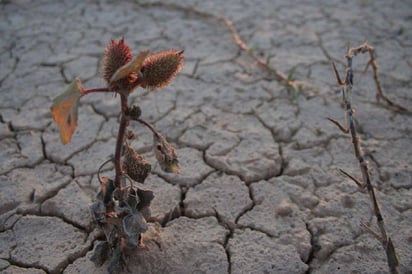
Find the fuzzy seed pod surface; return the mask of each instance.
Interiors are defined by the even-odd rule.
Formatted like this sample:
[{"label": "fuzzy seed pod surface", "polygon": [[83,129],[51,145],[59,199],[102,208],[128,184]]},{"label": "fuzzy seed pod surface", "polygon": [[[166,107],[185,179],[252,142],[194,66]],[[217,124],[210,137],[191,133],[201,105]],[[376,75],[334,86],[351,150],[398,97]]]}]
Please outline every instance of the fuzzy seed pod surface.
[{"label": "fuzzy seed pod surface", "polygon": [[102,75],[104,79],[108,84],[111,89],[118,92],[124,92],[129,93],[138,85],[134,83],[137,79],[137,73],[132,73],[128,76],[113,82],[111,82],[111,79],[118,69],[130,62],[133,57],[132,53],[129,46],[124,42],[124,39],[119,40],[121,41],[112,40],[108,45],[105,50],[104,56],[102,64]]},{"label": "fuzzy seed pod surface", "polygon": [[129,177],[135,181],[140,183],[144,183],[144,182],[151,170],[151,166],[149,162],[146,160],[132,148],[127,145],[125,147],[125,152],[123,164],[123,168],[126,173]]},{"label": "fuzzy seed pod surface", "polygon": [[182,68],[183,64],[183,51],[167,50],[168,51],[163,51],[156,54],[152,55],[145,59],[141,71],[143,75],[143,80],[141,86],[144,88],[154,89],[163,87],[167,86],[172,79],[179,73]]},{"label": "fuzzy seed pod surface", "polygon": [[116,71],[121,67],[127,63],[132,59],[132,54],[130,49],[128,45],[124,41],[124,39],[119,40],[121,41],[111,40],[111,41],[106,48],[104,54],[102,71],[104,80],[109,83],[111,78]]}]

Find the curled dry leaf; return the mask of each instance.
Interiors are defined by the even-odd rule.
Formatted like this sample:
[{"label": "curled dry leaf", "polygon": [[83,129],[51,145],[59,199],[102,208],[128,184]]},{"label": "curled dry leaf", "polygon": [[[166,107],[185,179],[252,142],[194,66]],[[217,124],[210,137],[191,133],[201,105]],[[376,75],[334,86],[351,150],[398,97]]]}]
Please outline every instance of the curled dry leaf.
[{"label": "curled dry leaf", "polygon": [[162,170],[169,173],[179,173],[180,169],[176,151],[174,147],[161,135],[158,133],[153,135],[154,137],[154,142],[153,146],[155,153],[156,158]]},{"label": "curled dry leaf", "polygon": [[105,263],[108,258],[110,254],[110,247],[107,241],[97,241],[94,248],[94,252],[90,259],[95,265],[96,267],[100,267],[101,266]]},{"label": "curled dry leaf", "polygon": [[149,162],[146,160],[135,150],[128,145],[126,143],[125,148],[125,154],[123,163],[123,167],[124,171],[129,177],[135,181],[140,183],[144,183],[144,182],[151,170],[151,166]]},{"label": "curled dry leaf", "polygon": [[149,51],[142,51],[139,55],[135,57],[129,62],[118,69],[117,70],[113,75],[110,80],[111,83],[129,76],[131,74],[140,72],[140,70],[143,64],[143,62],[149,53]]},{"label": "curled dry leaf", "polygon": [[149,208],[152,200],[153,200],[154,196],[153,192],[150,190],[139,188],[137,189],[137,193],[139,200],[139,202],[137,206],[137,210],[140,211],[145,218],[149,218],[150,216],[150,212]]},{"label": "curled dry leaf", "polygon": [[106,177],[102,177],[101,182],[101,189],[99,193],[98,192],[98,196],[101,195],[103,199],[104,204],[107,205],[111,200],[112,202],[113,194],[114,190],[115,192],[115,186],[113,180],[110,179]]},{"label": "curled dry leaf", "polygon": [[[126,235],[131,238],[138,240],[138,234],[145,232],[148,228],[146,221],[143,217],[140,212],[135,212],[137,213],[130,214],[124,217],[122,221],[123,228]],[[137,247],[137,243],[136,241],[136,245]]]},{"label": "curled dry leaf", "polygon": [[53,119],[56,123],[59,129],[61,142],[64,144],[66,144],[70,142],[73,134],[77,126],[78,114],[78,107],[83,87],[79,79],[75,79],[63,93],[54,99],[51,107],[51,111]]}]

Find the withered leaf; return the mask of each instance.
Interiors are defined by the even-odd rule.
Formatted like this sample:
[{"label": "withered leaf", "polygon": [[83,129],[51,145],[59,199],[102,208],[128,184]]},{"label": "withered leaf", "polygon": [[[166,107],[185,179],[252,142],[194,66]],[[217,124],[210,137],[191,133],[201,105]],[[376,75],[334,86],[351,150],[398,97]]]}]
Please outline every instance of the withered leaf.
[{"label": "withered leaf", "polygon": [[111,274],[118,273],[121,271],[122,267],[122,251],[120,245],[121,244],[117,244],[115,248],[112,251],[112,257],[111,257],[108,269],[108,273]]},{"label": "withered leaf", "polygon": [[145,211],[143,210],[148,209],[154,197],[153,191],[140,188],[137,189],[137,193],[139,200],[139,204],[137,205],[137,209],[140,211]]},{"label": "withered leaf", "polygon": [[180,173],[180,170],[178,158],[175,148],[161,135],[158,133],[154,135],[154,140],[153,147],[155,154],[155,156],[162,170],[169,173]]},{"label": "withered leaf", "polygon": [[114,189],[115,191],[115,186],[113,180],[110,179],[106,177],[102,177],[101,180],[101,189],[98,195],[101,193],[102,198],[105,205],[107,205],[111,200],[112,202],[113,195]]},{"label": "withered leaf", "polygon": [[142,51],[139,55],[134,58],[129,62],[118,69],[113,75],[110,80],[110,82],[114,82],[128,76],[132,73],[137,73],[141,68],[144,60],[145,60],[149,53],[149,51]]},{"label": "withered leaf", "polygon": [[125,150],[125,154],[123,164],[123,168],[125,172],[129,177],[135,181],[140,183],[144,183],[145,180],[151,171],[151,166],[149,162],[142,157],[144,156],[141,155],[127,144],[126,143]]},{"label": "withered leaf", "polygon": [[97,241],[97,244],[95,244],[94,250],[93,254],[90,259],[95,265],[97,267],[98,267],[102,266],[109,256],[110,251],[110,247],[107,241]]},{"label": "withered leaf", "polygon": [[114,217],[110,217],[106,219],[106,223],[116,225],[120,225],[121,223],[121,219]]},{"label": "withered leaf", "polygon": [[143,217],[138,211],[137,213],[131,214],[123,218],[123,229],[125,233],[126,239],[126,244],[130,247],[137,247],[139,243],[139,234],[140,234],[147,231],[148,227],[146,221]]},{"label": "withered leaf", "polygon": [[53,100],[53,103],[51,107],[51,111],[53,119],[56,123],[59,129],[61,142],[64,144],[66,144],[70,142],[73,134],[77,126],[78,114],[78,107],[81,94],[83,87],[79,79],[77,79],[72,82],[64,92]]},{"label": "withered leaf", "polygon": [[100,200],[96,200],[91,206],[90,204],[90,209],[93,220],[97,223],[100,223],[106,221],[106,208],[102,201]]},{"label": "withered leaf", "polygon": [[388,263],[391,267],[391,268],[395,269],[399,266],[399,262],[398,258],[396,254],[395,248],[392,241],[390,237],[388,237],[387,249],[386,254],[387,252],[387,257]]}]

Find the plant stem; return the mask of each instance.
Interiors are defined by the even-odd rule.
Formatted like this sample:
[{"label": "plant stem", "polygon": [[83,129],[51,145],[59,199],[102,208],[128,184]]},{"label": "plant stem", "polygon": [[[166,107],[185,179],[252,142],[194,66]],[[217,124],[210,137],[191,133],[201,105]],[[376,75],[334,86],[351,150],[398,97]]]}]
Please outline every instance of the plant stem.
[{"label": "plant stem", "polygon": [[390,106],[396,109],[401,112],[411,112],[408,109],[396,103],[391,100],[384,94],[380,79],[378,73],[378,65],[376,61],[375,55],[375,49],[366,42],[357,47],[348,49],[348,51],[345,57],[348,60],[359,54],[369,53],[370,58],[365,69],[365,72],[369,66],[372,66],[373,72],[373,77],[377,90],[376,97],[378,104],[381,98]]},{"label": "plant stem", "polygon": [[135,120],[149,128],[156,137],[160,137],[161,136],[152,125],[144,120],[143,120],[139,118],[137,119],[135,119]]},{"label": "plant stem", "polygon": [[121,117],[118,134],[117,139],[115,154],[114,165],[115,163],[115,178],[114,182],[115,186],[121,190],[122,189],[122,185],[121,181],[122,177],[121,156],[122,148],[124,140],[124,136],[125,132],[129,119],[127,115],[125,115],[125,113],[128,107],[127,97],[128,96],[122,93],[118,93],[120,94],[121,104]]},{"label": "plant stem", "polygon": [[90,93],[101,92],[114,92],[108,88],[94,88],[90,89],[83,90],[83,91],[80,96],[84,96]]},{"label": "plant stem", "polygon": [[398,274],[399,263],[395,248],[390,237],[387,234],[384,221],[379,204],[378,205],[376,194],[371,181],[368,164],[361,149],[360,140],[355,126],[354,113],[351,103],[351,99],[353,90],[353,79],[352,58],[358,54],[369,52],[371,58],[370,62],[374,68],[374,77],[378,90],[377,97],[380,97],[387,101],[391,106],[396,106],[399,110],[403,109],[385,97],[382,97],[383,93],[380,87],[380,83],[375,69],[377,68],[373,55],[373,48],[366,43],[356,48],[349,48],[345,57],[347,62],[345,72],[345,79],[343,82],[341,79],[335,65],[333,63],[333,69],[335,73],[338,84],[342,87],[342,92],[345,109],[345,113],[346,127],[339,124],[340,123],[332,119],[329,119],[345,133],[350,133],[352,138],[352,142],[354,150],[355,156],[358,161],[362,176],[362,182],[359,181],[345,172],[342,172],[362,187],[366,187],[369,194],[373,209],[375,214],[377,226],[379,227],[380,233],[374,231],[370,228],[364,225],[382,244],[386,254],[388,267],[391,274]]}]

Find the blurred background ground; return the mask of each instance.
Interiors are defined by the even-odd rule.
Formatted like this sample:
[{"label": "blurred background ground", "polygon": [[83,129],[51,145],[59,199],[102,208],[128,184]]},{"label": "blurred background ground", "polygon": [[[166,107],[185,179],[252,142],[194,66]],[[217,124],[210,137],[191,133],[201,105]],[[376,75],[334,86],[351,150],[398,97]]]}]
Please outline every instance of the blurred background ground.
[{"label": "blurred background ground", "polygon": [[[98,235],[91,224],[88,208],[97,190],[96,170],[114,149],[120,99],[105,93],[82,98],[78,128],[70,144],[63,146],[49,110],[52,101],[75,77],[79,77],[87,88],[105,85],[100,78],[100,62],[104,48],[110,40],[124,38],[136,53],[147,48],[154,52],[170,48],[186,50],[184,70],[167,88],[153,92],[138,89],[131,100],[142,108],[142,116],[153,124],[177,147],[182,173],[172,176],[162,171],[153,162],[151,133],[138,126],[133,127],[139,138],[132,144],[154,164],[153,173],[145,184],[155,192],[150,230],[144,237],[146,248],[135,252],[129,260],[129,271],[137,273],[387,273],[386,258],[380,243],[360,227],[361,221],[376,228],[367,193],[358,192],[355,184],[338,172],[338,167],[360,178],[350,139],[324,118],[329,117],[343,121],[341,98],[330,64],[332,59],[343,74],[345,53],[348,45],[357,46],[366,40],[376,48],[382,87],[392,100],[411,109],[412,5],[406,1],[160,1],[40,1],[18,0],[0,2],[0,243],[0,270],[6,273],[105,273],[107,265],[97,269],[89,260]],[[353,97],[357,123],[387,227],[400,257],[401,273],[411,273],[412,265],[412,159],[412,119],[410,113],[400,113],[375,100],[376,89],[370,69],[364,74],[367,56],[355,58],[355,91]],[[289,91],[239,47],[222,17],[231,20],[239,35],[257,56],[273,67],[306,84],[300,92]]]}]

